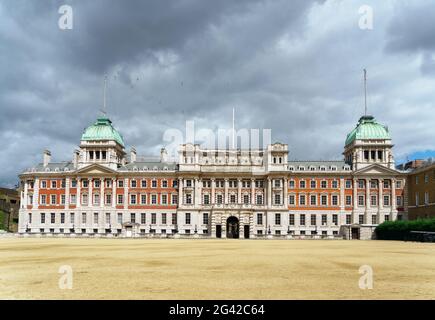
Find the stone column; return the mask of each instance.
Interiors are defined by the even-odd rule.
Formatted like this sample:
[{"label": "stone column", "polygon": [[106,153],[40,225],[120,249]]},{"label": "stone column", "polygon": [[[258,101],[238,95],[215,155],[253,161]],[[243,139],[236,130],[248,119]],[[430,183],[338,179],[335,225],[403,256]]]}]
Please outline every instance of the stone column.
[{"label": "stone column", "polygon": [[384,181],[383,179],[379,179],[379,184],[378,189],[379,187],[378,198],[378,207],[377,218],[377,222],[380,223],[384,222],[384,218],[382,213],[383,209],[383,195]]},{"label": "stone column", "polygon": [[129,182],[129,180],[130,179],[126,178],[124,180],[124,209],[128,209],[128,205],[129,201],[128,196],[129,184],[128,186]]},{"label": "stone column", "polygon": [[201,195],[201,188],[200,183],[202,182],[201,179],[197,178],[195,178],[195,182],[194,197],[194,205],[196,206],[200,206],[202,202],[201,200],[202,196]]},{"label": "stone column", "polygon": [[358,184],[358,179],[354,178],[353,181],[354,182],[353,197],[354,206],[353,211],[353,215],[351,223],[355,223],[358,222]]},{"label": "stone column", "polygon": [[33,207],[34,209],[38,209],[39,203],[39,182],[40,184],[39,178],[36,178],[35,181],[34,185],[33,202]]},{"label": "stone column", "polygon": [[272,206],[272,181],[270,177],[268,177],[267,180],[267,186],[268,190],[267,197],[267,204],[270,209]]},{"label": "stone column", "polygon": [[[114,178],[112,178],[112,207],[115,208],[116,208],[116,179]],[[115,219],[114,221],[116,221]]]},{"label": "stone column", "polygon": [[340,195],[339,199],[340,203],[340,213],[338,217],[338,226],[345,224],[346,211],[345,208],[345,180],[342,176],[339,181],[340,185]]},{"label": "stone column", "polygon": [[255,179],[251,178],[251,205],[255,205],[256,204],[255,193]]},{"label": "stone column", "polygon": [[370,196],[370,179],[366,178],[365,180],[366,188],[366,199],[365,203],[366,205],[365,212],[364,217],[365,215],[365,223],[369,223],[370,222],[369,220]]},{"label": "stone column", "polygon": [[229,183],[227,178],[225,178],[224,183],[224,204],[228,204],[229,200],[228,202],[229,199],[228,198],[228,183]]},{"label": "stone column", "polygon": [[242,179],[240,178],[238,178],[237,181],[238,186],[237,201],[238,204],[242,204],[241,195]]},{"label": "stone column", "polygon": [[106,179],[102,178],[100,180],[100,206],[102,209],[105,205],[105,192],[104,194],[105,186],[105,180]]},{"label": "stone column", "polygon": [[283,203],[286,209],[288,209],[288,180],[286,176],[283,181],[284,185],[283,186],[284,189],[283,190],[284,196]]},{"label": "stone column", "polygon": [[93,180],[94,179],[90,178],[88,180],[88,207],[92,206],[93,205],[93,201],[92,186]]},{"label": "stone column", "polygon": [[70,182],[71,178],[70,177],[66,177],[65,180],[65,209],[67,210],[69,209],[70,201]]},{"label": "stone column", "polygon": [[180,178],[178,180],[178,186],[179,190],[178,197],[178,206],[181,206],[183,203],[183,180],[184,179]]},{"label": "stone column", "polygon": [[215,203],[215,193],[216,183],[215,178],[211,178],[211,204],[214,205]]},{"label": "stone column", "polygon": [[28,199],[28,181],[26,180],[24,180],[24,189],[23,200],[22,198],[23,202],[23,206],[22,207],[26,209],[27,209]]},{"label": "stone column", "polygon": [[76,208],[80,208],[81,206],[81,178],[79,177],[77,177],[76,200]]}]

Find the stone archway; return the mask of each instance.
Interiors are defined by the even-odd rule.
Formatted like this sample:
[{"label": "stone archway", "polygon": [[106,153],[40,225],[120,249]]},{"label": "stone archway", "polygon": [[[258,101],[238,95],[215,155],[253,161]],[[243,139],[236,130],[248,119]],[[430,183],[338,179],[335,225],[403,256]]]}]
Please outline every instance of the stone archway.
[{"label": "stone archway", "polygon": [[234,216],[230,216],[227,220],[226,227],[226,234],[227,238],[239,238],[239,220],[238,218]]}]

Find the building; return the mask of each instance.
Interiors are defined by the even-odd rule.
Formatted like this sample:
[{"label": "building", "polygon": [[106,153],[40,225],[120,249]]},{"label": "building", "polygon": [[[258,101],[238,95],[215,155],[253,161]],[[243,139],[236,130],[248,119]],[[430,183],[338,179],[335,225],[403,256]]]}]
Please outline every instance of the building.
[{"label": "building", "polygon": [[403,169],[408,171],[408,184],[409,198],[408,202],[409,219],[412,220],[420,218],[435,218],[435,163],[432,159],[426,160],[428,161],[418,160],[408,162]]},{"label": "building", "polygon": [[203,149],[195,144],[180,145],[178,162],[169,162],[164,148],[158,160],[143,159],[137,156],[134,147],[127,157],[123,138],[106,117],[101,117],[82,133],[79,149],[74,152],[72,161],[57,163],[52,162],[49,150],[44,152],[42,163],[26,170],[20,175],[21,185],[20,233],[134,237],[175,235],[188,237],[247,238],[278,237],[299,238],[311,237],[322,238],[371,239],[375,226],[386,220],[407,219],[406,172],[395,169],[391,137],[387,127],[380,124],[371,116],[363,116],[346,138],[342,161],[288,161],[288,144],[274,143],[263,149],[253,150],[228,149],[222,150]]},{"label": "building", "polygon": [[20,207],[20,194],[17,190],[13,189],[4,188],[0,188],[0,230],[4,230],[13,232],[17,232],[18,228],[18,215]]}]

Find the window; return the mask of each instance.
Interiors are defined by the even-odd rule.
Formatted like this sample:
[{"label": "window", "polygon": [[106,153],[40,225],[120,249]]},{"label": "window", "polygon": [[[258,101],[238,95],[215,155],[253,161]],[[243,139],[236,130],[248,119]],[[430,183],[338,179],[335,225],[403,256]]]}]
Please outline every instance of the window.
[{"label": "window", "polygon": [[61,213],[60,216],[60,223],[63,224],[65,223],[65,213]]},{"label": "window", "polygon": [[174,213],[172,215],[172,222],[171,220],[172,225],[176,225],[177,223],[177,215],[178,214]]},{"label": "window", "polygon": [[106,205],[110,205],[112,201],[112,195],[110,194],[106,194],[105,197],[106,198],[105,201]]},{"label": "window", "polygon": [[135,213],[131,213],[130,216],[130,222],[132,223],[136,223],[136,214]]},{"label": "window", "polygon": [[352,188],[352,181],[350,180],[346,180],[345,184],[345,188],[348,189]]},{"label": "window", "polygon": [[321,187],[322,189],[326,189],[327,187],[327,181],[323,180],[322,182],[321,180]]},{"label": "window", "polygon": [[328,215],[324,214],[322,216],[322,225],[327,225],[327,216]]},{"label": "window", "polygon": [[299,187],[301,188],[305,188],[306,184],[304,180],[301,180],[299,183]]},{"label": "window", "polygon": [[230,197],[230,203],[235,204],[236,202],[236,195],[235,194],[231,194]]},{"label": "window", "polygon": [[430,193],[426,192],[424,194],[424,204],[427,205],[429,204],[429,194]]},{"label": "window", "polygon": [[332,217],[332,223],[337,226],[338,224],[338,216],[337,214],[333,214]]},{"label": "window", "polygon": [[172,183],[172,187],[174,188],[178,187],[178,181],[177,180],[173,180]]},{"label": "window", "polygon": [[124,180],[118,180],[118,188],[123,188],[124,186]]},{"label": "window", "polygon": [[141,194],[141,204],[146,204],[147,202],[147,195],[145,194]]},{"label": "window", "polygon": [[65,201],[66,199],[64,194],[62,194],[61,197],[61,204],[64,205],[65,203]]},{"label": "window", "polygon": [[279,194],[275,194],[274,197],[274,201],[275,205],[280,205],[281,203],[281,195]]},{"label": "window", "polygon": [[315,189],[316,187],[316,181],[315,180],[311,180],[310,183],[310,188]]},{"label": "window", "polygon": [[384,217],[384,221],[389,221],[390,219],[389,215],[385,215]]},{"label": "window", "polygon": [[352,196],[350,195],[346,195],[346,206],[351,206],[352,204]]},{"label": "window", "polygon": [[365,181],[363,180],[358,180],[358,188],[360,189],[364,189],[365,187]]},{"label": "window", "polygon": [[428,174],[424,174],[424,182],[427,183],[429,182],[429,175]]},{"label": "window", "polygon": [[328,198],[327,195],[321,195],[321,205],[323,206],[327,206],[328,203],[327,198]]},{"label": "window", "polygon": [[255,187],[258,188],[263,188],[264,186],[264,181],[262,180],[256,180],[255,183]]},{"label": "window", "polygon": [[89,180],[86,179],[82,181],[82,186],[83,188],[87,188],[89,184]]},{"label": "window", "polygon": [[289,183],[289,188],[293,189],[294,187],[295,189],[295,181],[294,180],[290,180]]},{"label": "window", "polygon": [[304,227],[305,223],[305,214],[301,214],[300,217],[300,225],[303,225]]},{"label": "window", "polygon": [[364,224],[364,215],[359,215],[359,224]]},{"label": "window", "polygon": [[333,206],[337,206],[338,204],[338,196],[336,195],[332,195],[332,204]]},{"label": "window", "polygon": [[147,181],[145,180],[141,180],[141,186],[142,188],[146,188],[147,186]]},{"label": "window", "polygon": [[135,205],[136,203],[136,196],[135,194],[131,194],[130,197],[130,204]]},{"label": "window", "polygon": [[70,203],[72,204],[76,204],[76,200],[77,202],[76,198],[76,194],[71,194],[70,197]]},{"label": "window", "polygon": [[122,194],[118,194],[117,197],[117,201],[118,199],[117,203],[119,204],[123,204],[123,195]]},{"label": "window", "polygon": [[87,194],[83,194],[82,197],[82,205],[87,205],[88,203],[88,196]]},{"label": "window", "polygon": [[57,186],[57,182],[53,180],[52,182],[51,180],[51,188],[56,188]]},{"label": "window", "polygon": [[177,195],[176,194],[172,194],[171,198],[172,196],[172,204],[175,205],[177,204],[178,200]]},{"label": "window", "polygon": [[370,151],[366,150],[364,152],[364,160],[369,160],[369,152]]},{"label": "window", "polygon": [[51,195],[50,198],[51,201],[49,202],[52,204],[56,204],[56,195]]},{"label": "window", "polygon": [[370,188],[375,189],[379,188],[378,187],[378,181],[376,180],[370,180]]},{"label": "window", "polygon": [[338,181],[337,180],[333,180],[332,183],[332,188],[336,188],[334,189],[338,188]]},{"label": "window", "polygon": [[363,195],[359,195],[358,198],[358,206],[364,206],[365,204],[365,196]]},{"label": "window", "polygon": [[311,224],[311,225],[315,226],[316,224],[316,219],[317,221],[316,217],[317,218],[315,214],[312,214],[311,217],[311,222],[310,220]]},{"label": "window", "polygon": [[388,195],[384,195],[384,206],[390,206],[390,196]]},{"label": "window", "polygon": [[295,205],[295,195],[289,195],[289,205]]},{"label": "window", "polygon": [[137,186],[137,181],[135,180],[131,180],[131,186],[132,188],[136,188]]},{"label": "window", "polygon": [[315,195],[310,195],[310,205],[311,205],[315,206],[317,203],[317,196]]},{"label": "window", "polygon": [[223,196],[222,194],[218,194],[216,197],[216,200],[217,204],[222,204],[223,202]]},{"label": "window", "polygon": [[396,205],[398,206],[402,206],[403,205],[402,202],[402,196],[397,196],[396,199]]},{"label": "window", "polygon": [[419,204],[419,194],[417,193],[415,193],[415,205],[418,206]]},{"label": "window", "polygon": [[306,203],[306,196],[304,195],[300,195],[299,198],[299,204],[301,205],[305,205]]},{"label": "window", "polygon": [[87,222],[87,214],[86,213],[82,213],[82,224],[86,224]]},{"label": "window", "polygon": [[46,195],[41,195],[41,198],[40,202],[43,206],[44,205],[46,204]]},{"label": "window", "polygon": [[141,213],[141,224],[146,224],[146,213]]},{"label": "window", "polygon": [[204,225],[208,225],[209,223],[209,214],[207,213],[203,213],[203,223]]},{"label": "window", "polygon": [[153,188],[157,188],[157,180],[152,180],[152,184],[151,187]]},{"label": "window", "polygon": [[166,194],[162,194],[161,197],[161,204],[166,205],[168,204],[168,199],[167,201],[168,196]]},{"label": "window", "polygon": [[108,179],[105,180],[106,184],[106,188],[110,188],[112,185],[112,180]]},{"label": "window", "polygon": [[185,224],[189,224],[187,225],[191,224],[191,215],[190,213],[186,213],[185,216]]},{"label": "window", "polygon": [[263,215],[262,213],[258,213],[257,216],[257,223],[258,225],[262,225],[263,223]]},{"label": "window", "polygon": [[186,183],[186,187],[192,187],[192,180],[187,180],[185,181]]},{"label": "window", "polygon": [[280,188],[281,186],[281,180],[280,179],[276,179],[275,178],[274,183],[275,188]]},{"label": "window", "polygon": [[280,213],[276,213],[275,216],[275,225],[281,225],[281,215]]},{"label": "window", "polygon": [[377,206],[377,196],[375,195],[371,195],[371,206]]},{"label": "window", "polygon": [[210,196],[209,194],[205,194],[204,196],[203,194],[203,204],[205,205],[209,205],[210,203]]},{"label": "window", "polygon": [[41,188],[45,189],[46,187],[47,189],[47,183],[44,179],[44,181],[41,181]]},{"label": "window", "polygon": [[96,188],[100,188],[100,180],[94,180],[94,187]]},{"label": "window", "polygon": [[351,224],[351,216],[352,215],[348,214],[346,216],[346,224]]},{"label": "window", "polygon": [[186,194],[185,196],[185,200],[186,204],[192,204],[192,195],[190,194]]},{"label": "window", "polygon": [[256,204],[258,205],[262,205],[263,203],[263,196],[261,194],[257,194],[256,199]]},{"label": "window", "polygon": [[294,214],[289,214],[289,225],[294,225],[295,223],[295,221]]},{"label": "window", "polygon": [[99,220],[99,216],[98,213],[94,213],[93,217],[95,218],[93,220],[94,224],[98,224]]},{"label": "window", "polygon": [[162,219],[162,224],[165,225],[167,224],[167,214],[166,213],[162,213],[161,217]]},{"label": "window", "polygon": [[64,179],[62,179],[61,184],[61,188],[66,188],[66,180]]},{"label": "window", "polygon": [[397,182],[396,180],[396,187],[397,189],[401,189],[402,187],[402,181],[398,180]]},{"label": "window", "polygon": [[168,186],[168,181],[167,180],[163,180],[162,183],[162,188],[167,188]]},{"label": "window", "polygon": [[377,224],[377,216],[376,215],[372,215],[372,224]]},{"label": "window", "polygon": [[117,216],[117,220],[118,224],[122,224],[123,222],[123,220],[122,213],[118,213]]},{"label": "window", "polygon": [[157,195],[156,194],[152,194],[151,197],[151,204],[155,205],[156,203],[157,205]]},{"label": "window", "polygon": [[93,197],[94,198],[93,201],[93,205],[96,206],[100,205],[100,195],[98,194],[94,194]]},{"label": "window", "polygon": [[106,213],[105,219],[106,217],[105,222],[106,224],[110,224],[111,222],[111,217],[110,213]]},{"label": "window", "polygon": [[51,213],[50,216],[50,220],[51,224],[54,224],[55,222],[55,213]]},{"label": "window", "polygon": [[249,204],[249,195],[245,194],[243,197],[243,200],[244,204]]},{"label": "window", "polygon": [[77,180],[76,179],[72,179],[71,182],[71,186],[72,188],[76,188],[77,186]]},{"label": "window", "polygon": [[384,180],[384,187],[385,189],[389,189],[391,185],[390,184],[390,180]]}]

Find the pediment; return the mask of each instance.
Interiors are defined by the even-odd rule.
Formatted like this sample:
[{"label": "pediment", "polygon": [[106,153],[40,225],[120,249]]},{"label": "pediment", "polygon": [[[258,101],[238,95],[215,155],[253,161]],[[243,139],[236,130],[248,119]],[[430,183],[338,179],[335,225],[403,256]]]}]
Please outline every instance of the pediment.
[{"label": "pediment", "polygon": [[358,170],[353,173],[356,175],[395,175],[399,174],[399,172],[395,170],[376,164],[374,164]]},{"label": "pediment", "polygon": [[92,164],[78,170],[77,173],[80,174],[89,174],[93,175],[106,174],[114,174],[118,173],[116,171],[109,168],[101,165],[99,164]]}]

